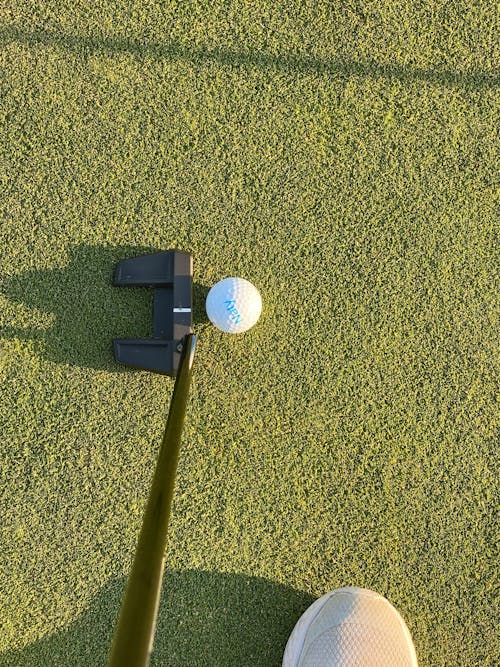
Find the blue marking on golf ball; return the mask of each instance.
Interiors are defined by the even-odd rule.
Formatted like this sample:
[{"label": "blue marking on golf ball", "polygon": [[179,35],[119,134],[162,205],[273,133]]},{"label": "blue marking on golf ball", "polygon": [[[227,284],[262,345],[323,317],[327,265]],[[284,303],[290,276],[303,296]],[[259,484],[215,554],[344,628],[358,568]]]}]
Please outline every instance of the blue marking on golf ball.
[{"label": "blue marking on golf ball", "polygon": [[233,320],[235,324],[239,324],[242,320],[242,317],[235,305],[235,300],[225,300],[226,307],[226,311],[230,314],[231,319]]}]

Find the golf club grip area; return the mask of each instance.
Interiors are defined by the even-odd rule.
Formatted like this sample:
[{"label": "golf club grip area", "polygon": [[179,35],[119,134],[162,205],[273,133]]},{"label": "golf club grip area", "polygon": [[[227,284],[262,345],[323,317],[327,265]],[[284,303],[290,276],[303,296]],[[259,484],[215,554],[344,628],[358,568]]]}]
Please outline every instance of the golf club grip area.
[{"label": "golf club grip area", "polygon": [[157,463],[135,555],[116,627],[109,660],[108,667],[147,667],[152,651],[164,569],[166,541],[183,425],[191,378],[193,360],[197,337],[191,334],[184,338],[182,353],[170,406],[168,419]]}]

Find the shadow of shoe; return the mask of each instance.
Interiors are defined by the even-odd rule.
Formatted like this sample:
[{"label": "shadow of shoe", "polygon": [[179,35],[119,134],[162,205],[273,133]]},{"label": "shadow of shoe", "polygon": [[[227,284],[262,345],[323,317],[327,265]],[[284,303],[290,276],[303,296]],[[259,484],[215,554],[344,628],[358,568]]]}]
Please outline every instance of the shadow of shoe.
[{"label": "shadow of shoe", "polygon": [[[314,601],[310,595],[264,579],[242,575],[193,571],[167,571],[165,575],[151,667],[268,667],[279,666],[288,637],[300,615]],[[94,599],[86,611],[69,626],[22,649],[8,651],[0,656],[0,667],[39,667],[44,664],[53,667],[97,667],[105,665],[111,644],[114,626],[126,583],[124,578],[109,583]]]}]

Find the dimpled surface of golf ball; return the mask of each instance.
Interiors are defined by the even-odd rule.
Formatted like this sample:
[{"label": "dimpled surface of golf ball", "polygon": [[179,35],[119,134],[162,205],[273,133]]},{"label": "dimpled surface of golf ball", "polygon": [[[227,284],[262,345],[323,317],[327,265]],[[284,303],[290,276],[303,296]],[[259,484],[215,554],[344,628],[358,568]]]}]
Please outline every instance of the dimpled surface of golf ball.
[{"label": "dimpled surface of golf ball", "polygon": [[255,325],[259,318],[262,310],[262,300],[259,292],[253,284],[242,278],[230,277],[222,280],[214,285],[209,292],[206,301],[206,311],[211,322],[218,328],[227,333],[243,333]]}]

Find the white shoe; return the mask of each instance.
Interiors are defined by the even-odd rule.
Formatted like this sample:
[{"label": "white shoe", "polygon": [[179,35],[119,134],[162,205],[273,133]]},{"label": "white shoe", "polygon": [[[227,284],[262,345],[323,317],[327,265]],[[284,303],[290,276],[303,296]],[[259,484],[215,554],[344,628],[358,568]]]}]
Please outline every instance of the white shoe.
[{"label": "white shoe", "polygon": [[394,607],[382,596],[369,590],[358,588],[342,588],[330,592],[314,602],[302,615],[291,634],[286,647],[283,659],[283,667],[417,667],[417,659],[410,633],[403,619]]}]

